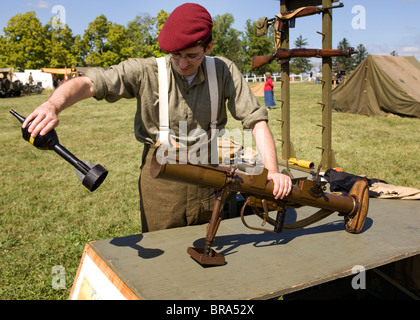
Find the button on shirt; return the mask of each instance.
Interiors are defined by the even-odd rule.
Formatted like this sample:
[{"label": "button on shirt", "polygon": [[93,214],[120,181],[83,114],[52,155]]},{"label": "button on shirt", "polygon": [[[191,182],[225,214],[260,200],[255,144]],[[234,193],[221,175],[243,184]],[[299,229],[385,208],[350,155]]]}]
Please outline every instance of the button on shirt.
[{"label": "button on shirt", "polygon": [[[136,139],[144,143],[154,144],[159,131],[159,94],[158,67],[155,57],[145,59],[131,59],[106,69],[100,68],[90,68],[85,75],[91,79],[96,99],[114,102],[122,98],[137,98],[137,108],[134,127]],[[170,129],[178,136],[181,121],[187,124],[188,135],[192,129],[201,129],[207,132],[210,128],[211,116],[209,89],[204,59],[196,75],[190,84],[184,77],[179,74],[171,67],[172,61],[168,54],[166,60],[168,76],[169,120]],[[239,70],[232,61],[218,56],[215,60],[219,94],[217,124],[217,129],[223,129],[227,122],[227,116],[226,105],[234,118],[241,121],[244,129],[249,129],[256,122],[262,120],[268,121],[267,111],[263,108],[259,104]]]}]

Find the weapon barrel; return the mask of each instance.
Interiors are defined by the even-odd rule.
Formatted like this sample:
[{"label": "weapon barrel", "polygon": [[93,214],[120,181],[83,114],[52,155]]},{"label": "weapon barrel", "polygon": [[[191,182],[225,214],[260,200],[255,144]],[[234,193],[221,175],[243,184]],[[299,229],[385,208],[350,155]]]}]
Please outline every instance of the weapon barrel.
[{"label": "weapon barrel", "polygon": [[[168,163],[160,165],[154,156],[150,171],[152,177],[210,187],[220,190],[224,186],[228,185],[231,190],[242,193],[256,195],[276,202],[273,195],[274,183],[267,179],[267,173],[266,169],[261,175],[248,175],[235,172],[232,175],[229,167],[215,167],[204,165],[180,164],[174,164]],[[356,204],[353,198],[348,196],[343,196],[327,193],[323,193],[321,197],[315,197],[310,194],[308,189],[315,184],[313,181],[307,180],[299,181],[299,185],[293,185],[292,190],[289,195],[282,200],[278,200],[279,204],[283,201],[325,209],[349,214],[355,209]]]}]

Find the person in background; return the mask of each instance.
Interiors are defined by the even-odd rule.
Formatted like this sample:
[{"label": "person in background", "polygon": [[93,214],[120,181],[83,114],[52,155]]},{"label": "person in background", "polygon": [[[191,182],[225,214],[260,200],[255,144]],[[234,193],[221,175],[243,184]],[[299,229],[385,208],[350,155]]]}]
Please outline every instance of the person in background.
[{"label": "person in background", "polygon": [[264,88],[264,97],[265,105],[268,110],[272,108],[270,107],[276,106],[276,104],[274,100],[274,94],[272,76],[270,72],[266,72],[265,74],[266,80]]},{"label": "person in background", "polygon": [[321,73],[319,70],[316,74],[315,84],[319,84],[321,79]]}]

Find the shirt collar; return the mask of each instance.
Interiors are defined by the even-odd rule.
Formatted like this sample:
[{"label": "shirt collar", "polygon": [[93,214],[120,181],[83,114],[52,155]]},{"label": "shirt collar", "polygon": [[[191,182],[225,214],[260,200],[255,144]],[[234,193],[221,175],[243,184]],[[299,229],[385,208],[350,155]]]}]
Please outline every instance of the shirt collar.
[{"label": "shirt collar", "polygon": [[[204,66],[203,63],[201,63],[198,69],[197,73],[195,77],[189,86],[190,87],[197,85],[205,81],[205,75],[203,70]],[[171,66],[173,74],[174,74],[176,79],[181,79],[186,83],[188,83],[186,79],[177,72],[176,71],[173,67],[172,65],[173,61],[171,61]]]}]

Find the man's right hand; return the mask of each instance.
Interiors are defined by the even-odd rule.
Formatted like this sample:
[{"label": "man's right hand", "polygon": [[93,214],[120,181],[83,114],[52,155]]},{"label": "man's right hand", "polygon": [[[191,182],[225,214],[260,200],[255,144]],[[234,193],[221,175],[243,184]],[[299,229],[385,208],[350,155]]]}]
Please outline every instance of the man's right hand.
[{"label": "man's right hand", "polygon": [[35,138],[39,134],[44,135],[59,125],[59,121],[56,109],[54,105],[50,102],[46,101],[38,107],[29,115],[26,118],[21,127],[24,128],[32,121],[32,125],[28,128],[28,132],[32,134],[30,135]]},{"label": "man's right hand", "polygon": [[28,131],[34,139],[39,134],[44,135],[59,125],[58,115],[61,111],[79,101],[94,96],[92,84],[89,78],[85,76],[76,78],[72,79],[57,88],[48,100],[35,109],[26,119],[22,125],[24,129],[32,120],[32,123]]}]

